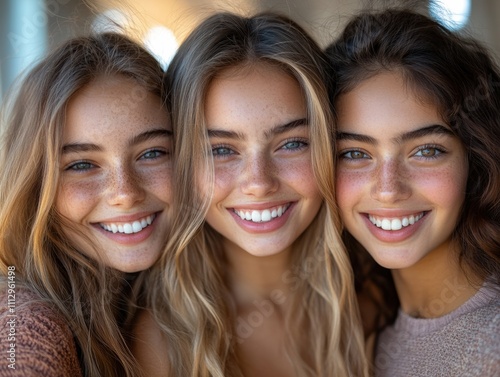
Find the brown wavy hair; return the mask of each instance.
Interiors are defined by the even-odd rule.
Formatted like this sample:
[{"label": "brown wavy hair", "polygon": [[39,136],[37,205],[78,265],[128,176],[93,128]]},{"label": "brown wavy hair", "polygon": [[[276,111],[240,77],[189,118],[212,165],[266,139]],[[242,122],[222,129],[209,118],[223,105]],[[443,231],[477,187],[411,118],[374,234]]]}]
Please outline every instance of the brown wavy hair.
[{"label": "brown wavy hair", "polygon": [[[465,270],[482,279],[488,279],[499,285],[500,281],[500,163],[498,159],[500,152],[500,71],[488,50],[473,38],[450,31],[437,22],[420,13],[404,9],[391,8],[386,10],[360,13],[349,22],[340,37],[326,49],[334,74],[330,92],[333,102],[341,95],[348,92],[364,80],[384,71],[394,71],[402,74],[408,86],[422,98],[434,104],[442,117],[465,147],[469,168],[465,200],[453,237],[460,249],[459,259]],[[359,246],[347,232],[346,237],[353,248]]]}]

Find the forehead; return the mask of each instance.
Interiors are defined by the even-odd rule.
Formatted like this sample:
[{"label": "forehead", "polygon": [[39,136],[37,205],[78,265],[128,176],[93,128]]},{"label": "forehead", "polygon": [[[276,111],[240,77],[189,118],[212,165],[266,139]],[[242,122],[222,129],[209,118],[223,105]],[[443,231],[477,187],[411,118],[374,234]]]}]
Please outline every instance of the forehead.
[{"label": "forehead", "polygon": [[260,63],[249,66],[228,68],[215,77],[208,87],[205,105],[205,114],[208,128],[221,127],[240,127],[244,129],[256,127],[270,127],[299,118],[304,118],[306,111],[306,105],[302,90],[297,80],[278,66],[264,63]]},{"label": "forehead", "polygon": [[383,72],[362,81],[347,93],[340,95],[336,103],[340,131],[356,131],[363,130],[369,133],[376,133],[381,137],[388,133],[380,133],[381,129],[388,132],[402,132],[407,131],[413,127],[434,124],[446,124],[442,118],[437,106],[408,85],[401,74],[396,72]]},{"label": "forehead", "polygon": [[100,141],[107,140],[111,141],[118,138],[125,137],[130,134],[136,134],[153,125],[170,129],[170,122],[168,114],[158,97],[131,79],[117,75],[98,77],[76,92],[68,103],[65,126],[63,132],[65,142],[84,139],[95,139]]}]

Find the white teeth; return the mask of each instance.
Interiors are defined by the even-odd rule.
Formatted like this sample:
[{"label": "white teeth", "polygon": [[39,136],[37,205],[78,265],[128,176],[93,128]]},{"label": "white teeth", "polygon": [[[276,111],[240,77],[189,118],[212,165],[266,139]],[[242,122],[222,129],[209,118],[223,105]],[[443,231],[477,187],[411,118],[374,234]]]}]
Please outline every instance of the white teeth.
[{"label": "white teeth", "polygon": [[398,219],[393,219],[391,222],[391,229],[394,230],[398,230],[402,228],[402,221]]},{"label": "white teeth", "polygon": [[136,233],[142,230],[143,228],[141,224],[141,222],[137,221],[135,221],[132,225],[132,229],[134,233]]},{"label": "white teeth", "polygon": [[233,210],[241,219],[254,222],[267,222],[277,217],[281,217],[286,211],[289,208],[290,204],[286,204],[286,205],[265,209],[261,211],[257,210],[239,210],[235,209]]},{"label": "white teeth", "polygon": [[133,233],[133,228],[131,224],[127,223],[126,222],[123,226],[124,231],[126,234],[130,234]]},{"label": "white teeth", "polygon": [[148,226],[151,225],[157,214],[153,214],[142,219],[137,220],[131,223],[121,223],[117,224],[113,223],[106,224],[104,223],[100,223],[101,228],[113,233],[121,233],[130,234],[137,233],[141,231]]},{"label": "white teeth", "polygon": [[271,215],[271,211],[266,209],[267,210],[262,211],[261,217],[261,221],[264,222],[270,221],[272,217]]},{"label": "white teeth", "polygon": [[387,219],[383,219],[382,222],[381,228],[385,230],[391,230],[391,221]]},{"label": "white teeth", "polygon": [[385,230],[399,230],[410,225],[412,225],[421,219],[424,215],[423,212],[416,215],[412,215],[407,217],[388,219],[390,218],[379,218],[372,215],[368,216],[370,221],[376,226]]},{"label": "white teeth", "polygon": [[259,211],[254,210],[252,211],[251,220],[254,222],[261,222],[261,215]]}]

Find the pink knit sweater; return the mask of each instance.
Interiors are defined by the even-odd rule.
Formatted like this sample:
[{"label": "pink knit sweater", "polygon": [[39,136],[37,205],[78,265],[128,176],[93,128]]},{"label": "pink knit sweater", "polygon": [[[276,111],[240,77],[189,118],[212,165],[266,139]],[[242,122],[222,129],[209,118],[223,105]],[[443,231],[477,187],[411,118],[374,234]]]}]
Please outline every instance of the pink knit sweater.
[{"label": "pink knit sweater", "polygon": [[15,297],[9,296],[6,288],[2,284],[0,294],[0,377],[8,376],[37,377],[45,376],[56,377],[78,377],[82,376],[72,333],[64,318],[53,308],[49,304],[36,301],[36,295],[18,286],[15,291]]},{"label": "pink knit sweater", "polygon": [[438,318],[426,319],[413,318],[400,311],[394,325],[387,328],[382,332],[377,343],[375,363],[377,377],[449,376],[456,377],[462,376],[475,377],[500,377],[500,295],[497,288],[485,285],[463,305],[447,315]]}]

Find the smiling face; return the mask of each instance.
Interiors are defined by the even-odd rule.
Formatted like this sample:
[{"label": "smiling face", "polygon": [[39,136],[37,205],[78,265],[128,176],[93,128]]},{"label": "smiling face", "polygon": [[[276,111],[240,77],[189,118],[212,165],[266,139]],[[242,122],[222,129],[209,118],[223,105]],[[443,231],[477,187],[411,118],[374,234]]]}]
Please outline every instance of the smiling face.
[{"label": "smiling face", "polygon": [[312,221],[323,203],[312,172],[306,104],[301,89],[295,79],[274,66],[262,64],[244,68],[230,68],[213,80],[207,91],[205,113],[215,166],[215,183],[214,194],[206,220],[224,239],[226,251],[238,249],[256,256],[274,255],[288,249]]},{"label": "smiling face", "polygon": [[351,91],[341,96],[336,104],[339,114],[338,128],[339,136],[338,142],[337,199],[346,229],[364,246],[379,264],[390,269],[404,269],[415,265],[435,253],[450,253],[451,235],[456,226],[464,199],[468,170],[465,151],[459,139],[453,135],[450,128],[441,118],[435,106],[424,103],[406,86],[401,76],[395,73],[382,73],[362,82]]},{"label": "smiling face", "polygon": [[[72,224],[64,231],[72,241],[83,253],[116,269],[126,272],[140,271],[151,266],[158,258],[166,239],[171,198],[171,129],[169,117],[159,98],[134,82],[121,76],[99,77],[77,92],[68,105],[66,124],[63,133],[63,148],[60,159],[61,174],[55,209]],[[73,231],[73,227],[79,230],[95,244],[98,254],[77,232]]]}]

